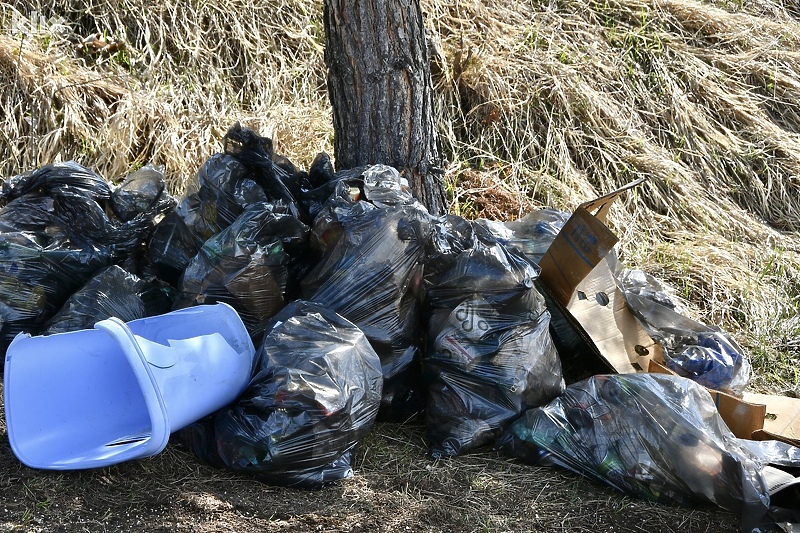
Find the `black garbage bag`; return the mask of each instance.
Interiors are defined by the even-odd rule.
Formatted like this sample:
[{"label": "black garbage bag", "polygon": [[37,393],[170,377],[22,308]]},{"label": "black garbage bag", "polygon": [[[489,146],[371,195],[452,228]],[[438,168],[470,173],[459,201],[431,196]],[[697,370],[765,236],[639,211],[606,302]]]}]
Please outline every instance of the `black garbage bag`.
[{"label": "black garbage bag", "polygon": [[310,300],[331,308],[361,328],[380,357],[384,372],[383,398],[380,417],[384,419],[404,420],[423,411],[424,404],[420,371],[420,337],[421,331],[418,292],[422,272],[421,261],[431,229],[431,217],[421,204],[399,205],[380,209],[365,201],[358,201],[349,209],[342,209],[336,213],[336,222],[341,227],[337,239],[332,241],[318,265],[302,281],[303,294]]},{"label": "black garbage bag", "polygon": [[287,206],[293,215],[304,222],[309,221],[308,216],[297,199],[300,192],[301,183],[307,181],[307,174],[299,170],[285,157],[274,153],[272,142],[269,138],[260,136],[255,132],[236,123],[228,131],[223,139],[225,153],[234,157],[247,167],[252,173],[252,179],[262,187],[268,200],[280,202]]},{"label": "black garbage bag", "polygon": [[[159,277],[175,284],[181,273],[207,240],[229,226],[244,210],[248,204],[279,201],[288,207],[294,216],[304,222],[309,220],[288,185],[300,179],[285,169],[291,163],[272,152],[272,141],[236,124],[228,130],[224,139],[224,152],[212,155],[187,185],[173,214],[164,218],[156,228],[148,244],[148,258]],[[274,164],[275,157],[279,159],[283,166]]]},{"label": "black garbage bag", "polygon": [[462,252],[474,248],[478,242],[473,223],[459,216],[449,214],[438,217],[433,224],[433,231],[430,239],[426,246],[426,250],[424,258],[426,287],[436,283],[437,279],[446,271],[451,269]]},{"label": "black garbage bag", "polygon": [[299,198],[311,217],[315,218],[330,199],[337,196],[348,197],[353,201],[366,200],[378,207],[402,204],[406,205],[416,203],[405,179],[401,177],[396,168],[385,165],[367,165],[334,172],[329,155],[323,152],[317,155],[311,165],[305,181],[301,186]]},{"label": "black garbage bag", "polygon": [[364,335],[356,326],[324,306],[299,300],[288,305],[271,321],[257,355],[258,367],[246,390],[235,403],[178,432],[177,438],[198,456],[213,465],[247,473],[269,484],[313,488],[353,475],[351,461],[355,447],[373,425],[380,405],[382,382],[380,361]]},{"label": "black garbage bag", "polygon": [[[563,395],[545,406],[529,410],[509,427],[495,447],[501,452],[534,464],[558,466],[606,484],[631,496],[665,504],[686,505],[709,502],[742,515],[743,531],[757,531],[769,510],[770,499],[763,473],[764,464],[776,459],[781,465],[800,467],[800,449],[773,441],[759,449],[751,442],[737,439],[723,422],[707,390],[691,380],[677,376],[642,373],[629,375],[598,375],[569,386]],[[765,453],[770,447],[778,452]]]},{"label": "black garbage bag", "polygon": [[[566,383],[573,383],[587,378],[593,375],[615,371],[613,367],[596,354],[596,348],[582,331],[581,327],[563,306],[555,300],[546,287],[538,279],[536,283],[537,288],[545,298],[550,317],[550,333],[561,359],[562,371]],[[519,220],[503,222],[480,219],[475,221],[486,228],[501,243],[508,247],[516,248],[537,265],[572,214],[558,210],[546,208],[532,211]],[[613,248],[609,253],[608,257],[616,256]]]},{"label": "black garbage bag", "polygon": [[146,244],[150,239],[155,227],[166,216],[174,215],[177,200],[167,192],[163,166],[153,166],[149,163],[125,177],[121,184],[112,191],[110,201],[110,207],[116,217],[122,221],[132,223],[137,222],[143,225],[143,237],[141,245],[132,251],[122,265],[124,269],[143,278],[149,279],[158,278],[158,272],[153,270],[147,258],[147,248]]},{"label": "black garbage bag", "polygon": [[35,171],[10,178],[6,204],[0,211],[0,352],[4,353],[13,336],[22,331],[37,335],[42,325],[57,312],[70,296],[101,268],[125,260],[130,253],[141,245],[150,223],[145,217],[137,217],[128,222],[115,221],[106,215],[105,206],[111,194],[110,186],[97,174],[73,162],[44,165]]},{"label": "black garbage bag", "polygon": [[177,287],[181,275],[191,260],[201,248],[205,241],[188,227],[176,210],[170,210],[155,227],[147,244],[145,260],[145,269],[157,277]]},{"label": "black garbage bag", "polygon": [[282,204],[255,203],[250,205],[229,227],[210,238],[188,265],[178,284],[179,293],[174,305],[175,309],[196,305],[224,302],[236,309],[257,346],[269,320],[298,294],[300,277],[305,273],[309,256],[308,245],[309,228],[298,219]]},{"label": "black garbage bag", "polygon": [[52,249],[45,248],[37,240],[35,235],[27,232],[0,232],[0,353],[4,354],[9,344],[18,333],[25,332],[33,335],[38,334],[43,324],[58,311],[71,294],[97,270],[109,264],[110,256],[102,250],[71,248],[64,247]]},{"label": "black garbage bag", "polygon": [[14,199],[32,193],[47,193],[53,196],[76,194],[87,196],[98,202],[109,199],[111,195],[111,189],[108,183],[98,174],[73,161],[51,164],[11,177],[8,181],[7,199]]},{"label": "black garbage bag", "polygon": [[72,161],[46,165],[32,172],[10,178],[11,188],[5,199],[10,200],[0,211],[0,232],[29,232],[35,234],[40,244],[48,248],[57,248],[63,243],[77,247],[103,249],[116,260],[122,259],[141,244],[149,228],[150,221],[145,217],[137,217],[129,221],[120,221],[110,218],[106,212],[106,206],[111,196],[111,187],[99,175]]},{"label": "black garbage bag", "polygon": [[171,310],[175,290],[159,280],[146,281],[116,265],[102,269],[68,299],[58,312],[43,325],[40,334],[47,335],[93,328],[97,322],[112,317],[117,317],[125,322],[166,313]]},{"label": "black garbage bag", "polygon": [[752,370],[748,357],[732,336],[717,327],[704,324],[687,317],[669,295],[665,287],[652,276],[641,271],[623,268],[617,263],[615,270],[615,280],[629,308],[645,331],[663,347],[665,365],[677,374],[691,379],[709,388],[741,396],[750,381]]},{"label": "black garbage bag", "polygon": [[497,242],[480,226],[475,226],[477,238],[473,247],[463,251],[455,257],[450,268],[445,270],[427,287],[426,306],[428,349],[423,358],[423,375],[427,385],[426,422],[431,455],[435,458],[457,455],[474,448],[493,443],[511,422],[530,407],[541,405],[560,395],[564,388],[560,360],[549,333],[549,316],[543,298],[533,285],[539,269],[516,249],[508,248]]},{"label": "black garbage bag", "polygon": [[169,213],[156,227],[148,243],[148,258],[161,278],[174,283],[206,240],[227,227],[241,214],[248,203],[266,202],[267,198],[260,186],[252,179],[250,171],[237,158],[224,154],[215,154],[208,159],[187,186],[174,211]]},{"label": "black garbage bag", "polygon": [[177,202],[167,191],[163,167],[148,164],[128,175],[123,181],[111,194],[111,206],[115,215],[122,221],[130,221],[139,216],[148,215],[151,220],[175,207]]}]

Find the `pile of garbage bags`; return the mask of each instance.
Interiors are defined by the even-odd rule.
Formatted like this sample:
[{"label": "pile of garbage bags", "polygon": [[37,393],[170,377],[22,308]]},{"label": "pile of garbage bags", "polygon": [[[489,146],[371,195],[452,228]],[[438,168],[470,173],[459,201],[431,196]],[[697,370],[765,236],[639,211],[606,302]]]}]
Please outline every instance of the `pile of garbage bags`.
[{"label": "pile of garbage bags", "polygon": [[50,165],[5,181],[0,213],[0,333],[3,351],[18,332],[44,335],[90,328],[112,315],[126,322],[197,305],[225,302],[236,310],[259,352],[248,388],[237,402],[181,431],[175,439],[211,464],[249,473],[270,483],[315,487],[350,475],[352,449],[376,420],[404,421],[416,416],[428,421],[432,457],[451,456],[491,443],[525,410],[556,398],[564,389],[559,357],[549,334],[549,312],[534,283],[540,270],[533,259],[498,239],[484,224],[450,216],[434,217],[413,197],[395,168],[379,165],[334,173],[329,157],[320,153],[306,173],[272,151],[272,141],[236,124],[225,134],[223,151],[206,160],[178,198],[169,195],[162,169],[148,165],[128,175],[117,187],[75,162]]},{"label": "pile of garbage bags", "polygon": [[[99,175],[73,162],[46,165],[34,171],[9,178],[4,189],[0,214],[0,352],[4,353],[13,338],[20,332],[39,333],[74,293],[105,267],[133,262],[155,225],[155,219],[173,206],[169,199],[163,199],[164,188],[149,201],[131,201],[135,185],[112,194],[112,187]],[[125,214],[125,220],[114,214],[114,207]]]},{"label": "pile of garbage bags", "polygon": [[273,151],[272,141],[236,124],[225,134],[223,151],[207,159],[179,197],[169,195],[162,169],[147,164],[114,186],[92,171],[72,162],[48,165],[4,181],[0,198],[0,353],[20,331],[36,335],[87,329],[112,316],[128,321],[197,305],[223,302],[236,309],[258,351],[247,389],[235,402],[179,431],[173,438],[206,462],[280,485],[317,487],[352,475],[354,448],[377,420],[404,421],[414,417],[425,421],[431,458],[440,459],[494,444],[500,452],[541,464],[555,464],[603,481],[632,495],[675,504],[709,501],[760,520],[771,510],[759,469],[763,462],[800,461],[797,450],[752,449],[730,435],[700,384],[737,393],[746,386],[751,371],[746,357],[728,334],[684,318],[655,280],[639,272],[617,270],[619,289],[647,332],[664,347],[669,367],[686,378],[655,376],[597,376],[586,381],[566,380],[562,361],[576,349],[559,330],[569,327],[539,288],[539,261],[569,216],[556,210],[541,210],[515,222],[469,221],[455,215],[432,216],[411,194],[395,168],[379,165],[334,172],[328,155],[320,154],[306,173]]}]

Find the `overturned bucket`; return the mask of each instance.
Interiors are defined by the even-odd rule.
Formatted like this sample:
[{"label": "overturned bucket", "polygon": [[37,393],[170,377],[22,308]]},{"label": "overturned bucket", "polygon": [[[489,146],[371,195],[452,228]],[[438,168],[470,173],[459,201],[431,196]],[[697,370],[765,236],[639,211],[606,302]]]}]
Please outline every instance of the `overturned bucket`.
[{"label": "overturned bucket", "polygon": [[126,323],[116,318],[99,321],[94,329],[44,336],[18,335],[7,349],[4,371],[4,400],[8,435],[13,452],[21,462],[32,468],[65,470],[100,467],[128,460],[155,455],[164,449],[171,433],[215,411],[236,399],[248,384],[256,350],[237,312],[225,303],[192,307]]}]

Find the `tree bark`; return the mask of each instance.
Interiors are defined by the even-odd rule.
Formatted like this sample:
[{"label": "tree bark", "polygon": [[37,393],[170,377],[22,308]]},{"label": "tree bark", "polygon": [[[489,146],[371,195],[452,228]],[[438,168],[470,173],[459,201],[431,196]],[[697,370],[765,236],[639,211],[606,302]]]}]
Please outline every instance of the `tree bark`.
[{"label": "tree bark", "polygon": [[334,154],[337,169],[346,169],[369,164],[386,164],[395,167],[408,179],[414,194],[433,214],[444,214],[448,208],[444,186],[441,156],[434,122],[433,91],[420,0],[324,0],[324,25],[326,37],[325,60],[328,70],[328,90],[333,110]]}]

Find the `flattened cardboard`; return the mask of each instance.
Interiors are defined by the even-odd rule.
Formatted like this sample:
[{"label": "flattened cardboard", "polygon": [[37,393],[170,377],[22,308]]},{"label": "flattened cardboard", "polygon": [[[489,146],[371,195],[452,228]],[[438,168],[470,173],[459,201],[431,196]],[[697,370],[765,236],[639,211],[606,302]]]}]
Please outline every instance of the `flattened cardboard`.
[{"label": "flattened cardboard", "polygon": [[582,207],[578,207],[539,262],[542,271],[540,277],[549,288],[554,297],[563,305],[567,305],[571,297],[573,289],[583,280],[618,241],[617,237],[600,221]]},{"label": "flattened cardboard", "polygon": [[[604,223],[606,214],[614,200],[624,192],[642,183],[645,179],[640,179],[596,200],[581,204],[558,235],[539,263],[542,270],[539,283],[545,290],[548,306],[565,317],[583,342],[582,356],[588,352],[597,358],[589,364],[593,369],[602,368],[621,373],[631,373],[644,371],[673,373],[660,363],[663,359],[663,350],[641,327],[628,308],[617,286],[606,257],[618,240]],[[779,396],[745,393],[742,399],[717,391],[709,390],[723,419],[737,437],[756,440],[773,439],[800,446],[800,399]]]},{"label": "flattened cardboard", "polygon": [[765,404],[766,413],[763,423],[763,429],[755,432],[752,438],[756,440],[780,440],[800,447],[800,399],[781,396],[748,393],[744,393],[744,399],[749,402]]},{"label": "flattened cardboard", "polygon": [[563,375],[567,384],[578,382],[598,374],[610,374],[617,373],[616,369],[600,355],[595,344],[574,316],[562,305],[554,299],[545,285],[537,280],[536,287],[545,298],[547,307],[551,315],[550,332],[557,350],[560,355]]},{"label": "flattened cardboard", "polygon": [[591,273],[578,285],[566,307],[579,323],[596,347],[599,355],[618,373],[634,373],[648,370],[649,359],[662,360],[662,348],[644,330],[628,308],[623,295],[618,288],[607,261],[603,259]]}]

